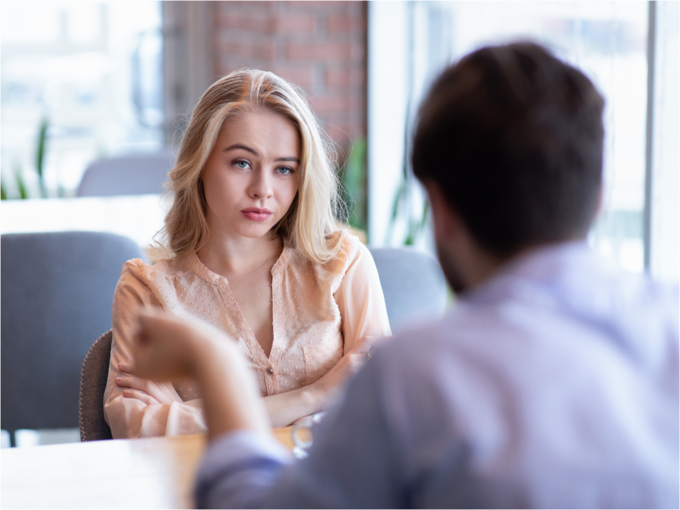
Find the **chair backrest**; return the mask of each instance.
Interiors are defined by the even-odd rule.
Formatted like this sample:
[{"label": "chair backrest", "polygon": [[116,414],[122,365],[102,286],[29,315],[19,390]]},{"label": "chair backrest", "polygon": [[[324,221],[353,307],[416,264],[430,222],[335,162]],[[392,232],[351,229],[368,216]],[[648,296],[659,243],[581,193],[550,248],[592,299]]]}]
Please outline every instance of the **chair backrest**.
[{"label": "chair backrest", "polygon": [[77,196],[105,196],[151,194],[161,193],[163,184],[167,179],[167,175],[175,163],[175,157],[170,150],[153,153],[128,155],[99,160],[91,164],[84,174],[77,191]]},{"label": "chair backrest", "polygon": [[87,353],[82,365],[80,384],[79,414],[81,441],[112,439],[111,431],[104,417],[103,400],[108,375],[112,338],[112,331],[109,330],[97,339]]},{"label": "chair backrest", "polygon": [[141,250],[133,240],[117,235],[91,232],[59,232],[34,234],[6,234],[1,237],[2,258],[1,263],[2,295],[1,311],[2,345],[1,376],[1,427],[13,433],[15,429],[78,428],[78,402],[81,365],[95,337],[111,328],[112,298],[124,261],[141,256]]},{"label": "chair backrest", "polygon": [[421,320],[440,316],[445,312],[447,304],[447,289],[445,279],[438,262],[432,255],[409,248],[382,248],[368,247],[376,264],[384,294],[390,325],[393,333],[397,332],[407,326]]}]

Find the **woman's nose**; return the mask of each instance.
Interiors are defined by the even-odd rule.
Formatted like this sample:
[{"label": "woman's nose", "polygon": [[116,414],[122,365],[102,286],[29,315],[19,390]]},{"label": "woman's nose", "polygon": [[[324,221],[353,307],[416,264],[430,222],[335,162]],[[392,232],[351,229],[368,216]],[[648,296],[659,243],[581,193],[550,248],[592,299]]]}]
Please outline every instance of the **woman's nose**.
[{"label": "woman's nose", "polygon": [[272,188],[271,177],[267,171],[260,170],[253,173],[253,179],[252,179],[249,191],[250,196],[254,198],[268,198],[272,196]]}]

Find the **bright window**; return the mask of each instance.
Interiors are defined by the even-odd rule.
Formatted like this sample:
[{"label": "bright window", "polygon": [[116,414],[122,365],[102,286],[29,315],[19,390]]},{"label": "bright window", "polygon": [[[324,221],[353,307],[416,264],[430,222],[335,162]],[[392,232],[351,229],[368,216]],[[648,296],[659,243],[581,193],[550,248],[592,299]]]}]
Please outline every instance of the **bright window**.
[{"label": "bright window", "polygon": [[49,196],[73,195],[87,166],[95,159],[125,152],[157,150],[163,146],[162,115],[162,71],[161,2],[145,0],[132,2],[102,1],[21,1],[2,2],[2,182],[10,197],[18,195],[17,178],[20,174],[33,198],[40,195],[36,171],[37,147],[41,123],[47,122],[44,164],[44,175]]},{"label": "bright window", "polygon": [[[480,46],[528,39],[547,45],[560,57],[582,69],[594,82],[606,98],[605,121],[604,193],[602,210],[589,238],[591,244],[604,255],[615,260],[625,269],[641,273],[645,268],[645,224],[647,152],[648,52],[649,3],[624,1],[574,2],[462,2],[372,2],[369,15],[369,221],[371,240],[375,242],[400,243],[404,238],[388,239],[390,230],[407,230],[404,226],[396,227],[390,213],[375,207],[384,208],[398,192],[400,168],[393,161],[403,162],[404,131],[433,79],[447,65]],[[677,184],[666,189],[656,189],[655,201],[663,194],[666,202],[678,204]],[[419,216],[421,191],[414,191],[416,206],[411,206],[406,216]],[[664,173],[666,182],[678,173],[677,158]],[[677,48],[674,62],[668,56],[663,64],[677,70]],[[666,28],[666,33],[674,33],[677,47],[677,12],[674,27]],[[395,62],[388,68],[380,62],[381,58]],[[397,218],[396,223],[414,222],[412,218]],[[397,158],[387,153],[395,148],[401,152]],[[666,228],[665,235],[678,235],[675,217],[675,234]],[[402,111],[394,105],[410,105]],[[429,243],[425,234],[420,243]],[[677,88],[673,94],[677,104]],[[371,34],[371,29],[383,38]]]}]

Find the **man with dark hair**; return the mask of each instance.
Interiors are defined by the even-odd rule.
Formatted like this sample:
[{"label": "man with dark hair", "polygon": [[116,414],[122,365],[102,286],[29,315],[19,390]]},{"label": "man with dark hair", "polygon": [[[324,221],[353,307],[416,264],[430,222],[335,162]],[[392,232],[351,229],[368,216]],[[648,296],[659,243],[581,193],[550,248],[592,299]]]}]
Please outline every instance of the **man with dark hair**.
[{"label": "man with dark hair", "polygon": [[297,463],[267,432],[265,413],[235,347],[171,319],[150,314],[140,317],[140,342],[135,356],[141,376],[157,378],[182,375],[196,377],[201,387],[211,443],[199,473],[196,495],[200,507],[546,507],[679,507],[679,389],[678,292],[611,267],[588,249],[585,239],[601,194],[603,99],[584,75],[536,44],[520,43],[477,50],[443,73],[432,88],[421,109],[414,142],[413,169],[430,194],[439,259],[451,286],[461,293],[452,312],[436,323],[415,328],[379,347],[349,385],[344,398],[316,429],[309,457]]},{"label": "man with dark hair", "polygon": [[586,76],[576,69],[556,59],[542,47],[528,42],[508,46],[484,48],[466,57],[439,76],[422,108],[414,142],[413,159],[414,172],[421,181],[436,185],[449,205],[454,208],[480,247],[502,258],[508,258],[529,247],[585,237],[596,211],[600,194],[604,128],[602,124],[603,99]]}]

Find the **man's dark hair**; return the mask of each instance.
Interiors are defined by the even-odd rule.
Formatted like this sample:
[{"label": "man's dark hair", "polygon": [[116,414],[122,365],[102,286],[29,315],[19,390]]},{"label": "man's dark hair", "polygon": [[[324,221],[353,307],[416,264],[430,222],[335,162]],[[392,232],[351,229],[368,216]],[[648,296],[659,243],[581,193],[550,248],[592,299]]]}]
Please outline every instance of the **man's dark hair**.
[{"label": "man's dark hair", "polygon": [[502,46],[486,47],[473,52],[445,71],[436,81],[421,108],[415,136],[412,157],[414,173],[421,181],[432,181],[440,188],[447,201],[458,214],[480,246],[499,256],[507,257],[526,247],[585,236],[597,208],[601,186],[603,135],[602,115],[604,100],[587,77],[577,69],[559,60],[543,47],[532,43],[515,43]]}]

